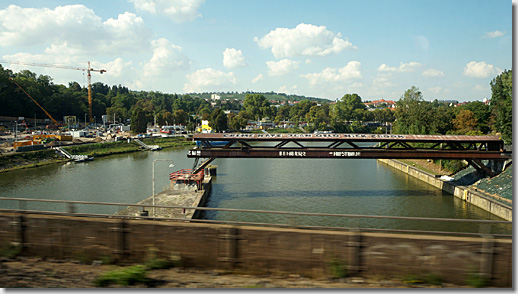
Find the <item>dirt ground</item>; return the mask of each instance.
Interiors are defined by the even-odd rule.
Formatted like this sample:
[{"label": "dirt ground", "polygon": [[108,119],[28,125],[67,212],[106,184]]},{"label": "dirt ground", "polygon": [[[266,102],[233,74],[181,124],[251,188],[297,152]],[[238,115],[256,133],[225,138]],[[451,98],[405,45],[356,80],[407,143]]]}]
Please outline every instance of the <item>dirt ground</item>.
[{"label": "dirt ground", "polygon": [[[163,269],[149,270],[147,276],[153,280],[153,287],[160,288],[244,288],[310,288],[314,289],[327,288],[343,289],[348,288],[460,288],[451,284],[443,284],[438,286],[426,285],[411,285],[398,280],[385,280],[379,279],[371,280],[358,277],[339,279],[326,278],[314,279],[293,275],[277,276],[234,274],[218,271],[177,268]],[[38,258],[19,257],[15,259],[0,259],[0,288],[95,288],[94,282],[100,275],[117,267],[113,265],[83,264],[73,261],[43,260]],[[146,285],[137,285],[130,288],[144,288]],[[121,288],[117,285],[111,285],[112,288]]]}]

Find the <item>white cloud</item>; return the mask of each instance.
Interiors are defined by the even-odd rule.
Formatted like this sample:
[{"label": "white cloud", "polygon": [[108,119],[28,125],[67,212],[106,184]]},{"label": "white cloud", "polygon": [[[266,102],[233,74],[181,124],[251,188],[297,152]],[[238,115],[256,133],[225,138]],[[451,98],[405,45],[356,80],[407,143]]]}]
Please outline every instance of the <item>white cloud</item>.
[{"label": "white cloud", "polygon": [[129,2],[132,2],[137,10],[144,11],[154,14],[163,14],[171,18],[175,22],[179,23],[180,22],[191,21],[197,18],[197,17],[201,17],[201,13],[199,11],[200,7],[204,2],[204,0],[129,0]]},{"label": "white cloud", "polygon": [[483,86],[478,84],[476,84],[473,89],[476,91],[487,91],[491,89],[487,86]]},{"label": "white cloud", "polygon": [[247,65],[246,59],[245,58],[241,50],[237,50],[233,48],[226,48],[224,52],[223,53],[223,64],[225,67],[230,69],[235,68],[243,67]]},{"label": "white cloud", "polygon": [[311,73],[300,76],[309,80],[309,84],[314,85],[322,84],[332,82],[343,82],[352,79],[357,79],[362,77],[361,70],[360,71],[361,63],[358,61],[350,61],[347,65],[343,67],[338,69],[334,68],[325,68],[322,72],[318,73]]},{"label": "white cloud", "polygon": [[284,75],[288,73],[293,70],[298,68],[298,62],[288,59],[283,59],[277,62],[273,61],[267,61],[266,63],[269,69],[268,74],[272,76],[277,76]]},{"label": "white cloud", "polygon": [[445,89],[439,86],[434,87],[428,88],[428,91],[436,95],[439,94],[444,94],[449,93],[449,90],[447,89]]},{"label": "white cloud", "polygon": [[427,51],[429,48],[429,40],[424,36],[419,35],[414,38],[416,45],[416,46],[424,51]]},{"label": "white cloud", "polygon": [[383,73],[379,73],[374,78],[372,82],[373,88],[377,89],[379,88],[383,88],[392,87],[396,85],[391,81],[391,79],[392,75],[389,73],[387,74]]},{"label": "white cloud", "polygon": [[401,62],[399,67],[390,67],[386,64],[382,64],[378,67],[378,71],[383,72],[412,72],[416,70],[419,66],[420,68],[421,64],[417,62],[403,63]]},{"label": "white cloud", "polygon": [[348,41],[343,39],[340,33],[336,34],[326,29],[326,26],[317,26],[310,24],[301,23],[293,29],[283,28],[277,28],[271,31],[261,39],[255,36],[254,41],[262,48],[270,48],[275,58],[279,58],[299,56],[324,56],[333,53],[338,53],[347,48],[358,48]]},{"label": "white cloud", "polygon": [[444,72],[443,72],[439,70],[433,69],[428,69],[422,72],[422,74],[423,76],[428,77],[444,77]]},{"label": "white cloud", "polygon": [[237,80],[232,72],[228,73],[225,73],[221,71],[210,68],[207,68],[198,70],[191,74],[188,74],[186,77],[188,81],[184,86],[184,91],[188,93],[196,92],[228,90],[229,88],[237,83]]},{"label": "white cloud", "polygon": [[126,72],[131,69],[130,68],[133,62],[129,61],[125,62],[122,58],[116,58],[116,59],[107,63],[100,63],[94,62],[91,64],[93,68],[108,69],[107,74],[107,76],[115,78],[117,78],[124,76],[122,75],[126,76]]},{"label": "white cloud", "polygon": [[485,62],[478,62],[472,61],[468,63],[464,69],[463,74],[466,76],[480,78],[486,78],[499,72],[501,72],[502,71],[492,65]]},{"label": "white cloud", "polygon": [[144,76],[162,76],[169,75],[170,72],[182,69],[188,69],[191,63],[190,59],[182,52],[182,47],[173,44],[164,38],[160,38],[160,39],[152,41],[153,55],[151,59],[147,62],[143,68],[144,70]]},{"label": "white cloud", "polygon": [[491,32],[486,32],[484,36],[486,38],[495,38],[504,36],[504,32],[502,32],[498,30]]},{"label": "white cloud", "polygon": [[109,19],[104,21],[91,10],[83,5],[75,5],[59,6],[54,9],[42,8],[22,8],[15,5],[11,5],[0,11],[0,46],[6,47],[13,46],[48,46],[45,50],[46,54],[73,55],[89,55],[100,54],[113,55],[128,52],[138,52],[149,47],[149,39],[152,31],[144,25],[143,19],[132,13],[127,12],[119,15],[117,19]]},{"label": "white cloud", "polygon": [[294,85],[290,87],[286,86],[282,86],[275,92],[280,93],[284,93],[288,95],[294,94],[297,89],[297,87],[298,86]]},{"label": "white cloud", "polygon": [[261,74],[257,75],[253,80],[252,78],[252,83],[254,83],[254,84],[263,79],[263,75]]}]

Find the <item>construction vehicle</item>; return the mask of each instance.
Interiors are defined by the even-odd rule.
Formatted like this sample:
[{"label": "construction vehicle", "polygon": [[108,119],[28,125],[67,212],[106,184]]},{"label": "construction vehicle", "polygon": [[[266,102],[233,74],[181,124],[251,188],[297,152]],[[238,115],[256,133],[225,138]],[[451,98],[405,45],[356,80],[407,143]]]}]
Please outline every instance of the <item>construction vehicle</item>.
[{"label": "construction vehicle", "polygon": [[99,70],[91,68],[89,60],[87,68],[80,68],[53,64],[43,63],[35,63],[15,61],[10,61],[0,60],[0,63],[18,64],[22,65],[35,66],[46,67],[66,69],[78,70],[87,72],[88,84],[88,99],[89,115],[89,119],[90,123],[94,122],[92,111],[92,105],[91,80],[91,72],[98,72],[102,74],[107,71],[104,69]]}]

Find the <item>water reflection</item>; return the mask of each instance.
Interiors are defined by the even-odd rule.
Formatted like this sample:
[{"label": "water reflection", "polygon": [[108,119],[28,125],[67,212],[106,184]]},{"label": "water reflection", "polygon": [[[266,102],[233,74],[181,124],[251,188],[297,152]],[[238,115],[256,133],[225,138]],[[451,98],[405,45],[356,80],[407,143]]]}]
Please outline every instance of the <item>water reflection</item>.
[{"label": "water reflection", "polygon": [[[445,218],[488,219],[498,219],[489,213],[380,163],[375,160],[360,159],[218,159],[212,163],[218,166],[217,175],[213,181],[212,191],[207,203],[207,207],[304,212]],[[169,173],[176,170],[192,168],[193,160],[186,157],[189,146],[155,152],[140,152],[97,158],[92,162],[61,164],[0,174],[0,196],[40,199],[77,200],[100,202],[136,203],[150,196],[152,192],[152,162],[156,159],[173,159],[175,167],[170,169],[167,162],[157,162],[155,168],[157,193],[169,186]],[[267,215],[245,213],[207,212],[203,216],[208,219],[279,223],[292,223],[301,225],[346,226],[358,225],[368,227],[438,230],[457,229],[478,232],[480,228],[475,224],[460,224],[430,223],[395,220],[361,219]],[[118,209],[111,206],[87,206],[76,208],[78,212],[115,213]],[[41,203],[26,204],[28,209],[63,210],[63,204]],[[18,208],[19,203],[2,201],[0,205],[4,208]],[[492,231],[511,233],[510,228],[502,226],[493,226]]]}]

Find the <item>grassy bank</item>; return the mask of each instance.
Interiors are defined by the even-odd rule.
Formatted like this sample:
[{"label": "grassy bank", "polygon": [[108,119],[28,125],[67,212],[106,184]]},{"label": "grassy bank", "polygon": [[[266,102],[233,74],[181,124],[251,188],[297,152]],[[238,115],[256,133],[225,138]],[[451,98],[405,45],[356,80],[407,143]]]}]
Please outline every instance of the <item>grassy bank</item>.
[{"label": "grassy bank", "polygon": [[[50,164],[67,162],[69,160],[59,156],[54,150],[48,149],[44,150],[10,154],[0,156],[0,172],[5,172],[27,168],[37,167]],[[129,143],[125,141],[98,143],[92,143],[63,147],[72,154],[99,157],[116,154],[134,152],[143,150],[138,144],[133,141]],[[142,140],[145,144],[154,145],[158,145],[163,148],[168,148],[192,145],[194,144],[191,139],[187,139],[183,137],[177,137],[175,138],[150,138]]]},{"label": "grassy bank", "polygon": [[68,160],[56,154],[54,150],[46,149],[47,150],[34,151],[4,155],[0,156],[0,173],[10,171],[22,169],[42,166],[50,164],[58,163],[62,163],[68,161]]}]

